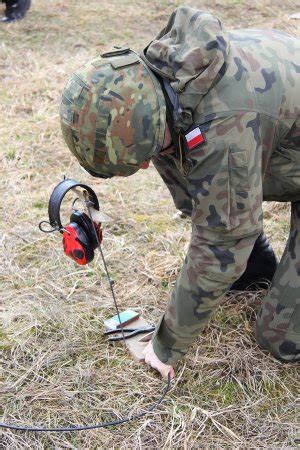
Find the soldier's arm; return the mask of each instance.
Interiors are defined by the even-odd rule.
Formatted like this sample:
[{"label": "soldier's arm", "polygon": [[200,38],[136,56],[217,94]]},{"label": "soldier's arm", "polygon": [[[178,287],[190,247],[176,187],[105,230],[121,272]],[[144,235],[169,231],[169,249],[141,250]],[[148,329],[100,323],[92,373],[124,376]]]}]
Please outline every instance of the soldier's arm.
[{"label": "soldier's arm", "polygon": [[191,166],[187,179],[189,192],[193,200],[192,227],[192,236],[188,252],[174,289],[166,312],[157,328],[153,341],[154,352],[163,363],[173,364],[185,354],[189,346],[207,323],[212,313],[232,284],[243,272],[255,241],[262,229],[262,192],[261,169],[261,148],[259,122],[256,113],[246,112],[231,117],[215,120],[206,134],[206,143],[187,153]]}]

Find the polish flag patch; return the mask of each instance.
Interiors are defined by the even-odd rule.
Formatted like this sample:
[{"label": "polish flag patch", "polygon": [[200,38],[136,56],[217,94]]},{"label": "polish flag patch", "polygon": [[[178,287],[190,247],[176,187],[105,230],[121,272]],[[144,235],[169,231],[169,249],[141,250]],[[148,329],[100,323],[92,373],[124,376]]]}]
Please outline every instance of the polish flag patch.
[{"label": "polish flag patch", "polygon": [[196,147],[204,143],[205,143],[205,139],[204,134],[200,129],[201,128],[197,127],[185,135],[185,139],[189,150],[193,150]]}]

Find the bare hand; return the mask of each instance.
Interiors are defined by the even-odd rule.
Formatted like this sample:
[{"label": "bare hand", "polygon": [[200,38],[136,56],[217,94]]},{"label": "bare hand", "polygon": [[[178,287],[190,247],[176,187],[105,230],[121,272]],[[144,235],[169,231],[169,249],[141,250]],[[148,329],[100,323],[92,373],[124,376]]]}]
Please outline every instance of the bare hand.
[{"label": "bare hand", "polygon": [[153,346],[151,341],[149,341],[143,352],[143,353],[145,357],[145,363],[149,365],[160,373],[164,379],[165,379],[169,378],[168,377],[169,372],[172,380],[173,379],[175,375],[174,368],[170,365],[165,364],[159,360],[155,353],[154,354]]}]

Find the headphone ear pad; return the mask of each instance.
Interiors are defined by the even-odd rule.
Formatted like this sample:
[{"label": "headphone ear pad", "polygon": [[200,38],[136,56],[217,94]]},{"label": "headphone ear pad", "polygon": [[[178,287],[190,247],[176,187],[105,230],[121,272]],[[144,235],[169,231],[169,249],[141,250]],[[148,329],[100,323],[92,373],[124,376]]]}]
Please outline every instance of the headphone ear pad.
[{"label": "headphone ear pad", "polygon": [[90,247],[91,245],[94,250],[98,247],[98,242],[91,219],[86,214],[78,211],[74,211],[76,212],[73,212],[70,218],[70,222],[78,224],[85,232],[90,242]]},{"label": "headphone ear pad", "polygon": [[84,265],[89,263],[93,260],[94,256],[94,250],[91,245],[90,241],[84,229],[74,222],[73,222],[64,229],[63,234],[63,240],[64,252],[79,265]]}]

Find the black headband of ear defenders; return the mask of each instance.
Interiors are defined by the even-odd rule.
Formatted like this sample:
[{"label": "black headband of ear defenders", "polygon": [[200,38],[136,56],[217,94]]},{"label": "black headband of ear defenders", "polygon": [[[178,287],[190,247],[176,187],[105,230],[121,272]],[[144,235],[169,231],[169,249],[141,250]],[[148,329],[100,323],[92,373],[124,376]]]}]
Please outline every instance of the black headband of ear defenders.
[{"label": "black headband of ear defenders", "polygon": [[99,211],[99,203],[96,195],[94,191],[87,185],[79,183],[72,179],[63,179],[55,188],[52,193],[50,198],[48,207],[49,221],[51,226],[59,229],[60,230],[63,228],[60,217],[60,207],[63,199],[68,191],[75,187],[81,187],[87,191],[89,195],[89,200],[93,203],[93,207]]}]

